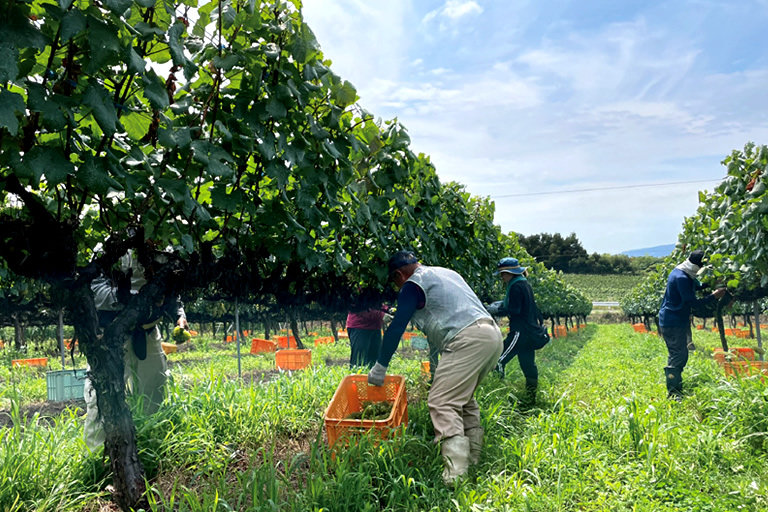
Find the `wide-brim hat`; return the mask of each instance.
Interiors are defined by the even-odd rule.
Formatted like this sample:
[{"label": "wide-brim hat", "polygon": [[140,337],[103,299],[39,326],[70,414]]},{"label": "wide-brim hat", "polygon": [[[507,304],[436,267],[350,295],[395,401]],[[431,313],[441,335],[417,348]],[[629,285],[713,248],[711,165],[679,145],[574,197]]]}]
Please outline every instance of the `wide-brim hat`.
[{"label": "wide-brim hat", "polygon": [[508,257],[500,260],[494,273],[494,276],[504,272],[516,275],[520,275],[528,269],[520,265],[518,258]]}]

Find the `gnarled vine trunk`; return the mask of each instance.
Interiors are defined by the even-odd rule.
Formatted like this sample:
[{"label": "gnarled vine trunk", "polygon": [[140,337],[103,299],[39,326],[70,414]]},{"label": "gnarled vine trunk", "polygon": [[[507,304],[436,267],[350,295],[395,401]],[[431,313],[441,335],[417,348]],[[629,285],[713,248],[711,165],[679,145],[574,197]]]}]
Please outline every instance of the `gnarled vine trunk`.
[{"label": "gnarled vine trunk", "polygon": [[294,337],[295,337],[296,343],[298,349],[305,349],[300,336],[299,322],[297,318],[297,314],[294,312],[289,313],[289,320],[292,332]]},{"label": "gnarled vine trunk", "polygon": [[90,366],[90,377],[97,395],[98,409],[105,429],[105,454],[109,457],[115,490],[114,499],[122,509],[128,510],[139,505],[146,491],[143,468],[139,460],[135,427],[125,396],[123,346],[126,329],[119,329],[117,318],[101,338],[98,334],[99,329],[97,313],[92,292],[88,282],[73,289],[71,304],[73,322],[76,334]]},{"label": "gnarled vine trunk", "polygon": [[19,352],[25,344],[26,338],[26,334],[25,327],[21,323],[18,318],[18,316],[14,314],[12,316],[14,324],[14,348]]}]

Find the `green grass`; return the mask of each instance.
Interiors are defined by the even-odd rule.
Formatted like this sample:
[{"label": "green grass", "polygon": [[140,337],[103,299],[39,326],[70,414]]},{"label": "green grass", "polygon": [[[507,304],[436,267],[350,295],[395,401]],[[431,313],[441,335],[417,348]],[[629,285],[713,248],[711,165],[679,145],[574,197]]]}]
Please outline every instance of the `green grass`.
[{"label": "green grass", "polygon": [[627,293],[645,277],[641,275],[604,275],[582,274],[563,274],[563,278],[565,282],[573,286],[588,297],[591,301],[620,301],[626,293]]},{"label": "green grass", "polygon": [[[374,446],[367,440],[331,459],[323,437],[322,414],[341,379],[350,371],[336,362],[348,358],[348,343],[313,348],[313,366],[311,370],[281,373],[271,372],[274,355],[244,356],[243,371],[268,371],[267,378],[239,383],[233,346],[171,354],[173,381],[162,411],[150,417],[136,416],[140,455],[150,481],[150,500],[154,510],[202,511],[221,510],[340,511],[393,510],[554,511],[577,510],[600,511],[756,511],[768,509],[768,386],[757,378],[729,380],[707,354],[720,343],[716,333],[693,332],[699,351],[693,354],[684,375],[687,398],[681,403],[667,401],[662,376],[667,354],[662,341],[654,336],[634,333],[629,325],[592,326],[563,340],[555,340],[537,355],[541,378],[539,409],[522,413],[515,404],[525,382],[516,362],[510,363],[505,381],[491,375],[478,390],[486,433],[486,447],[481,462],[455,490],[442,485],[439,448],[430,441],[433,434],[418,363],[423,354],[404,349],[393,361],[391,372],[407,376],[410,424],[402,437]],[[106,497],[102,490],[108,479],[99,454],[89,454],[80,440],[83,419],[71,411],[59,416],[52,425],[40,418],[20,419],[16,400],[9,394],[18,425],[0,431],[0,510],[97,510]]]}]

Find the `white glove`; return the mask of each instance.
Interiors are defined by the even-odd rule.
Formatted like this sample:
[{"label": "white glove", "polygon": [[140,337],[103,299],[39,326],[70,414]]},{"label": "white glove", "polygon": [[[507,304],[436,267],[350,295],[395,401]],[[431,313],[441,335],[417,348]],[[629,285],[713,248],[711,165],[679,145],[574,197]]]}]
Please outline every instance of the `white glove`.
[{"label": "white glove", "polygon": [[376,362],[374,366],[370,371],[368,375],[368,381],[369,385],[378,386],[382,386],[384,383],[387,367],[380,364],[381,363]]},{"label": "white glove", "polygon": [[493,315],[497,315],[501,307],[502,307],[503,301],[497,301],[490,304],[485,306],[485,307],[489,314]]}]

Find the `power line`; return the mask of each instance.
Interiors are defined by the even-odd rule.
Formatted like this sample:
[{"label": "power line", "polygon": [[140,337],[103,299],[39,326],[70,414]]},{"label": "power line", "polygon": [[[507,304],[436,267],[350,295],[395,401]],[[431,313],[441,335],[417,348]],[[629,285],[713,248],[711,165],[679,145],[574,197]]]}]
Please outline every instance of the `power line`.
[{"label": "power line", "polygon": [[520,197],[540,195],[545,195],[571,193],[576,193],[598,191],[623,189],[642,188],[668,186],[685,184],[702,183],[719,182],[722,180],[698,180],[660,183],[646,184],[639,184],[619,186],[582,189],[563,190],[538,192],[521,193],[500,195],[490,196],[491,199],[499,198]]}]

